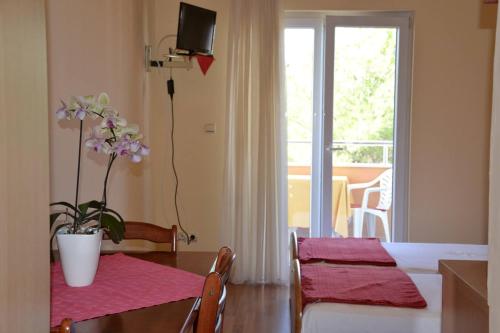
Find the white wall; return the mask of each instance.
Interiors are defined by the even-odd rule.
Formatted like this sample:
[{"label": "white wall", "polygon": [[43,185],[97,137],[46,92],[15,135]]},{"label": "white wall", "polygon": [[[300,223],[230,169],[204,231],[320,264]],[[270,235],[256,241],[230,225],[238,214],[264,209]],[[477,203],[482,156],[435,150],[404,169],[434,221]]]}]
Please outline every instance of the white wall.
[{"label": "white wall", "polygon": [[[198,0],[190,3],[217,11],[217,23],[214,50],[215,61],[205,77],[201,72],[197,63],[193,60],[193,69],[189,71],[177,69],[173,71],[176,92],[174,97],[175,117],[175,139],[176,165],[180,181],[179,202],[182,223],[189,232],[196,234],[198,241],[188,248],[181,242],[180,249],[199,250],[214,250],[219,247],[220,221],[224,159],[224,122],[226,106],[226,58],[229,0]],[[166,227],[176,222],[173,200],[174,180],[170,162],[170,107],[165,83],[169,76],[168,72],[153,71],[148,76],[149,94],[148,123],[152,148],[151,163],[152,167],[150,197],[147,203],[148,219]],[[151,2],[149,8],[149,33],[150,43],[156,46],[160,38],[166,34],[175,34],[177,30],[177,21],[179,6],[179,1],[156,0]],[[215,134],[204,133],[203,126],[208,123],[215,123],[217,129]],[[162,49],[163,54],[169,46],[175,46],[175,39],[168,39]]]},{"label": "white wall", "polygon": [[[166,85],[167,71],[145,73],[143,58],[145,41],[155,46],[164,34],[176,34],[179,1],[161,0],[70,0],[51,0],[47,2],[48,20],[49,85],[51,149],[51,200],[73,201],[76,169],[77,123],[57,122],[53,112],[57,109],[60,99],[75,95],[95,94],[104,91],[109,93],[113,105],[130,121],[140,124],[145,134],[145,142],[151,146],[151,155],[141,164],[135,165],[126,160],[119,161],[112,171],[108,196],[110,205],[121,213],[126,220],[146,221],[167,227],[176,223],[173,201],[173,177],[170,161],[170,108],[167,103]],[[229,0],[221,1],[212,0],[191,2],[217,11],[217,27],[214,47],[216,60],[205,77],[194,60],[192,70],[173,70],[176,86],[175,104],[176,126],[176,160],[180,183],[179,204],[183,225],[200,239],[188,249],[201,250],[215,250],[219,245],[219,220],[222,183],[225,100],[227,15]],[[100,199],[104,174],[105,157],[85,151],[82,165],[81,186],[81,200]],[[216,123],[217,134],[208,134],[203,131],[205,123]],[[168,39],[164,46],[174,46],[175,39]]]},{"label": "white wall", "polygon": [[[112,105],[132,123],[138,124],[143,128],[144,111],[143,88],[144,82],[142,1],[130,0],[114,0],[110,1],[90,0],[49,0],[47,4],[47,29],[49,82],[51,177],[51,201],[74,201],[75,194],[78,135],[78,123],[74,121],[58,121],[54,114],[60,103],[60,99],[67,99],[73,95],[88,95],[106,92],[110,95]],[[144,169],[147,163],[133,164],[127,159],[119,159],[113,167],[110,177],[108,197],[110,207],[116,209],[128,220],[142,220],[144,215]],[[101,199],[107,160],[106,156],[97,154],[84,148],[82,155],[82,162],[80,202],[95,199]],[[86,122],[86,136],[96,123]]]}]

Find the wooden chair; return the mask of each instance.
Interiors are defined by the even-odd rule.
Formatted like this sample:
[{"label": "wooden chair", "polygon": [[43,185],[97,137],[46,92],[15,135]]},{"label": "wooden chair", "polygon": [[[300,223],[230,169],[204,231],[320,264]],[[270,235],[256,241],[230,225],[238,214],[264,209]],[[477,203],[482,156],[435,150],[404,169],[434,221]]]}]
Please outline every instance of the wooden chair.
[{"label": "wooden chair", "polygon": [[[229,279],[232,266],[235,260],[236,256],[230,248],[224,245],[219,251],[217,257],[214,262],[210,271],[211,273],[214,272],[218,273],[221,278],[223,286],[225,287]],[[198,298],[193,305],[192,309],[185,323],[181,332],[187,332],[188,327],[196,328],[198,319],[197,315],[200,309],[201,303],[201,298]],[[219,316],[219,320],[218,325],[220,325],[220,333],[222,330],[225,306],[225,301],[221,306]],[[226,293],[226,289],[224,287],[224,293]],[[192,330],[195,332],[197,330]]]},{"label": "wooden chair", "polygon": [[[230,277],[232,266],[236,258],[236,255],[229,247],[225,246],[219,250],[218,255],[216,261],[214,265],[214,271],[220,274],[224,285],[226,287]],[[220,322],[221,326],[223,326],[225,306],[223,303],[221,310],[220,318]]]},{"label": "wooden chair", "polygon": [[232,266],[236,258],[236,255],[229,247],[225,246],[219,250],[218,255],[211,271],[214,271],[220,274],[224,285],[226,285],[229,279]]},{"label": "wooden chair", "polygon": [[[177,252],[177,226],[173,224],[171,229],[164,228],[157,225],[152,224],[144,222],[125,222],[125,228],[126,230],[124,236],[124,240],[145,240],[150,241],[156,243],[166,243],[171,244],[171,248],[170,252],[175,253]],[[109,239],[105,234],[104,239]]]},{"label": "wooden chair", "polygon": [[189,332],[200,333],[217,333],[222,332],[222,314],[226,299],[226,288],[223,283],[221,275],[216,272],[212,272],[206,277],[201,298],[200,298],[194,303],[199,303],[199,308],[193,307],[188,317],[181,330],[181,333]]},{"label": "wooden chair", "polygon": [[66,318],[62,320],[60,326],[55,327],[50,329],[50,333],[73,333],[74,331],[73,327],[73,323],[71,319],[67,318]]}]

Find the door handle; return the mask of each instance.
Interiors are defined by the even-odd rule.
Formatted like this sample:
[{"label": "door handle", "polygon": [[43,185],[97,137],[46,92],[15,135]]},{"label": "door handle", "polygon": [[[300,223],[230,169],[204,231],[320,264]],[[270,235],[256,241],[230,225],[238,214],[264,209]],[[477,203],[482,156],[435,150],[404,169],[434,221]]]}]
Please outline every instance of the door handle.
[{"label": "door handle", "polygon": [[330,145],[326,147],[325,150],[330,152],[337,151],[342,151],[346,149],[343,147],[335,147],[332,145]]}]

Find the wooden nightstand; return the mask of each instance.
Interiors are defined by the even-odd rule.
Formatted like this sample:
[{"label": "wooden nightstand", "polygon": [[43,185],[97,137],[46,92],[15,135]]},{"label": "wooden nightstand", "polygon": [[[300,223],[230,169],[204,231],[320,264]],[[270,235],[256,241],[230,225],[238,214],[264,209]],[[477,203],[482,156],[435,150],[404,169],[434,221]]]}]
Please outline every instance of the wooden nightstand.
[{"label": "wooden nightstand", "polygon": [[468,333],[472,332],[477,333],[488,332],[489,310],[487,300],[487,261],[439,260],[439,271],[443,277],[443,288],[442,329],[442,333]]}]

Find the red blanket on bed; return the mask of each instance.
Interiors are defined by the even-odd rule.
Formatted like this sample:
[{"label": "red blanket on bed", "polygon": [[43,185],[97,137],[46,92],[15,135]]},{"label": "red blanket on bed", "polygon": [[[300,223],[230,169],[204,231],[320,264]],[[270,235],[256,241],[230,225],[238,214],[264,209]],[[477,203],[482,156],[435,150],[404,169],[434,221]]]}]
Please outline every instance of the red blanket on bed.
[{"label": "red blanket on bed", "polygon": [[300,262],[305,263],[323,261],[331,263],[340,264],[369,265],[386,266],[396,266],[396,262],[381,245],[379,239],[373,238],[298,238],[298,254]]},{"label": "red blanket on bed", "polygon": [[427,305],[414,283],[407,274],[398,268],[388,267],[337,267],[311,264],[313,265],[301,265],[302,292],[303,306],[310,303],[323,302],[375,305],[415,308],[425,308]]}]

